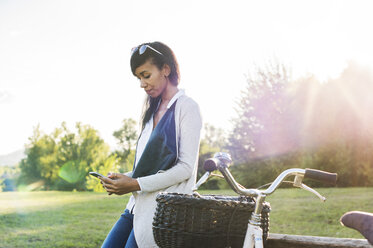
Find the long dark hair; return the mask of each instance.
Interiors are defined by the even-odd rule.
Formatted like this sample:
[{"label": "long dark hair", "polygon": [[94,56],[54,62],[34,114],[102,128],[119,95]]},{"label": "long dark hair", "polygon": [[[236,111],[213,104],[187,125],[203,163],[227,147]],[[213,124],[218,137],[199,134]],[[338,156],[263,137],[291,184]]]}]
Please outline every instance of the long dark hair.
[{"label": "long dark hair", "polygon": [[[131,70],[134,76],[137,68],[145,63],[149,60],[153,64],[157,66],[160,71],[166,63],[170,67],[171,71],[168,78],[173,85],[178,85],[180,76],[179,68],[178,63],[174,54],[172,50],[166,45],[160,42],[153,42],[149,43],[144,43],[138,46],[137,49],[144,45],[148,45],[156,50],[162,54],[157,53],[148,47],[143,54],[140,54],[138,49],[133,53],[130,60]],[[142,117],[142,128],[144,128],[146,123],[149,121],[152,115],[156,110],[161,99],[161,95],[155,98],[148,96],[144,103]]]}]

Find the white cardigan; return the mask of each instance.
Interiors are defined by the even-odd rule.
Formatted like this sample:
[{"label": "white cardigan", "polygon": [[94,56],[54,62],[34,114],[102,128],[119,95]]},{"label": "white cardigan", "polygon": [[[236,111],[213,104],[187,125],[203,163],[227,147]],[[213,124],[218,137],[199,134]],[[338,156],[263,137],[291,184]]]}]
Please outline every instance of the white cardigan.
[{"label": "white cardigan", "polygon": [[157,247],[153,235],[152,224],[156,206],[155,196],[160,192],[173,192],[190,194],[196,182],[200,136],[202,125],[202,120],[198,104],[193,100],[185,95],[181,95],[178,99],[175,108],[175,119],[178,159],[176,164],[171,168],[165,171],[160,171],[153,175],[137,178],[142,191],[132,192],[135,198],[134,215],[134,231],[136,242],[140,248]]}]

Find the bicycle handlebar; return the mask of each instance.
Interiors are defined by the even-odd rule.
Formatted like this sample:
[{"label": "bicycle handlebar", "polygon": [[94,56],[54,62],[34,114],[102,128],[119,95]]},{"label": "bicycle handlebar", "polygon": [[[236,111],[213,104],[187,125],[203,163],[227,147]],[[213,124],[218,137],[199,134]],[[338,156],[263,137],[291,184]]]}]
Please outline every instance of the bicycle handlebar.
[{"label": "bicycle handlebar", "polygon": [[306,168],[304,178],[308,178],[322,182],[327,183],[329,183],[335,185],[337,180],[337,174],[335,173],[331,173],[319,170]]},{"label": "bicycle handlebar", "polygon": [[207,159],[204,164],[204,169],[207,171],[197,184],[198,186],[208,179],[211,172],[217,169],[221,172],[230,186],[237,194],[251,197],[255,197],[255,208],[248,223],[259,226],[261,222],[261,218],[262,204],[267,196],[273,193],[288,176],[295,176],[293,183],[293,186],[304,189],[316,195],[321,201],[327,200],[315,190],[302,183],[304,177],[329,183],[335,183],[337,178],[337,174],[325,172],[319,170],[294,168],[285,170],[272,182],[268,188],[264,190],[254,189],[247,189],[237,183],[228,168],[229,165],[232,161],[230,155],[226,153],[216,153],[213,158]]},{"label": "bicycle handlebar", "polygon": [[208,172],[210,172],[214,171],[218,169],[218,165],[222,166],[219,164],[221,164],[220,160],[219,160],[216,158],[211,158],[207,159],[204,163],[204,170]]},{"label": "bicycle handlebar", "polygon": [[303,188],[317,195],[322,199],[317,192],[301,183],[303,177],[328,183],[332,183],[335,184],[337,179],[337,173],[331,173],[319,170],[309,169],[300,169],[298,168],[288,169],[282,172],[272,183],[266,190],[251,189],[247,189],[239,185],[235,180],[228,168],[228,165],[226,165],[225,160],[221,159],[223,153],[219,153],[218,155],[213,158],[207,159],[204,164],[204,169],[211,172],[217,169],[221,172],[228,183],[233,190],[237,193],[241,195],[252,196],[265,195],[269,195],[273,193],[280,185],[286,177],[293,175],[295,176],[294,185],[295,186]]}]

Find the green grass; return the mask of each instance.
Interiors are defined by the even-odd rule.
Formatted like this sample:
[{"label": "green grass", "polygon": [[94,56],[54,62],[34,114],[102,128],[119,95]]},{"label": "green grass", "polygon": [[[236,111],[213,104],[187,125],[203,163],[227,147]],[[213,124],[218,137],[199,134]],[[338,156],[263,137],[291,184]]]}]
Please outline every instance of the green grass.
[{"label": "green grass", "polygon": [[[129,196],[109,196],[103,193],[77,192],[5,192],[0,194],[0,247],[99,247],[109,231],[122,212]],[[270,215],[270,232],[277,233],[355,238],[363,238],[358,232],[342,226],[338,223],[340,216],[347,211],[354,210],[373,212],[373,188],[326,188],[317,190],[329,199],[324,204],[313,195],[298,189],[280,189],[274,194],[268,197],[267,201],[271,203],[272,211]],[[203,191],[199,193],[209,193],[235,195],[230,191],[218,191],[210,192]]]},{"label": "green grass", "polygon": [[341,226],[339,219],[345,212],[355,210],[373,212],[373,188],[325,188],[317,190],[328,199],[323,203],[314,195],[306,191],[298,189],[288,189],[280,190],[267,199],[271,203],[272,211],[270,215],[270,232],[277,233],[283,233],[301,235],[327,236],[331,237],[352,238],[363,238],[361,234],[354,230]]},{"label": "green grass", "polygon": [[128,199],[128,196],[107,196],[106,194],[82,192],[33,192],[29,193],[0,193],[0,247],[99,247],[113,224],[118,218],[123,210]]}]

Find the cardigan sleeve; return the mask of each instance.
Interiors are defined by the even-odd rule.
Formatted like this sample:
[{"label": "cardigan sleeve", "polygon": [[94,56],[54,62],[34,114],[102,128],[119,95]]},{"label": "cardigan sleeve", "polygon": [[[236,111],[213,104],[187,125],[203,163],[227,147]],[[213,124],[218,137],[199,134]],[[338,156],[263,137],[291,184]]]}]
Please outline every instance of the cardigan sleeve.
[{"label": "cardigan sleeve", "polygon": [[130,171],[125,173],[123,174],[129,177],[132,177],[133,173],[133,171]]},{"label": "cardigan sleeve", "polygon": [[193,174],[193,172],[197,163],[200,139],[200,134],[202,126],[202,120],[198,104],[192,100],[188,104],[182,105],[180,109],[180,118],[179,120],[180,132],[178,152],[178,159],[176,164],[168,170],[159,172],[153,175],[137,178],[140,187],[142,192],[151,192],[161,190],[177,184],[189,179]]}]

